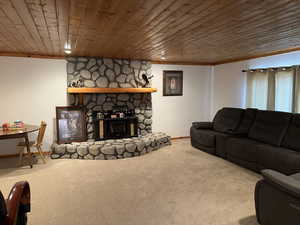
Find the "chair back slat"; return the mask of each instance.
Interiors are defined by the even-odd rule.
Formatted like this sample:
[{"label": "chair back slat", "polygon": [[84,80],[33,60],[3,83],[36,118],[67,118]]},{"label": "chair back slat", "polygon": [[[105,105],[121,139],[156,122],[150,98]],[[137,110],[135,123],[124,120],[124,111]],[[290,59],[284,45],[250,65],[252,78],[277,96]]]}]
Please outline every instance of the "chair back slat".
[{"label": "chair back slat", "polygon": [[40,145],[41,145],[43,141],[44,136],[47,124],[43,121],[42,121],[40,126],[38,135],[37,139],[37,143],[35,144]]}]

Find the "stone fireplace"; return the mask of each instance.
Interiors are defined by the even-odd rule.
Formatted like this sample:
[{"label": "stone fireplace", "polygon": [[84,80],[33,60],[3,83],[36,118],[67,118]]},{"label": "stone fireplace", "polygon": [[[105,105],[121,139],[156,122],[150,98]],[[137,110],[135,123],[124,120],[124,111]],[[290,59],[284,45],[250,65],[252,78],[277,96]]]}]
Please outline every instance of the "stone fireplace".
[{"label": "stone fireplace", "polygon": [[[119,59],[97,58],[75,57],[69,57],[67,60],[67,71],[68,77],[67,81],[69,86],[81,80],[83,87],[118,88],[135,88],[144,86],[146,82],[142,79],[142,75],[151,76],[151,63],[147,61],[135,60],[123,60]],[[142,94],[138,93],[132,94],[95,94],[85,94],[84,96],[83,105],[87,112],[86,116],[88,139],[94,139],[94,129],[92,116],[94,111],[108,111],[112,110],[114,106],[125,106],[130,110],[134,110],[138,120],[138,134],[145,135],[152,132],[152,107],[151,94]],[[69,105],[79,105],[79,95],[69,95]]]},{"label": "stone fireplace", "polygon": [[[79,96],[78,94],[68,94],[68,104],[74,106],[82,105],[86,112],[87,135],[88,139],[86,142],[80,142],[68,144],[61,144],[53,143],[52,148],[51,158],[54,159],[62,158],[67,159],[119,159],[137,156],[145,154],[171,144],[170,137],[163,133],[152,133],[152,99],[150,93],[92,93]],[[146,83],[142,76],[151,77],[151,63],[147,61],[137,60],[99,58],[83,57],[69,57],[67,60],[67,81],[69,87],[78,85],[85,88],[138,88],[145,87]],[[97,140],[97,126],[95,126],[95,115],[99,112],[109,112],[116,107],[122,107],[131,111],[134,118],[129,118],[136,121],[136,133],[129,138],[117,139],[120,134],[121,130],[115,130],[116,134],[115,139],[101,140]],[[126,129],[115,122],[120,127],[116,129]],[[151,82],[146,84],[151,87]]]}]

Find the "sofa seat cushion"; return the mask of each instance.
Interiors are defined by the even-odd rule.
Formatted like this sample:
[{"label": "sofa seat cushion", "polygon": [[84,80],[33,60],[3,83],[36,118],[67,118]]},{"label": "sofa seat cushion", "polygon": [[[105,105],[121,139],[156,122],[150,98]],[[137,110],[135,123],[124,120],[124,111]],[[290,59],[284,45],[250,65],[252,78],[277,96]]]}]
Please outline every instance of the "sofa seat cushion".
[{"label": "sofa seat cushion", "polygon": [[300,132],[300,114],[294,114],[292,118],[290,126],[289,126],[286,134],[282,144],[283,147],[289,148],[297,151],[300,152],[300,140],[299,136]]},{"label": "sofa seat cushion", "polygon": [[292,114],[283,112],[269,111],[258,111],[255,121],[249,132],[248,137],[255,140],[265,143],[274,145],[279,146],[281,143],[289,125]]},{"label": "sofa seat cushion", "polygon": [[226,143],[228,139],[233,137],[234,136],[230,134],[220,133],[216,135],[216,155],[221,157],[225,159],[226,159],[227,155],[226,148]]},{"label": "sofa seat cushion", "polygon": [[272,169],[278,171],[287,175],[289,175],[300,172],[300,153],[286,148],[278,147],[267,145],[261,145],[257,146],[257,164],[259,165],[260,169]]},{"label": "sofa seat cushion", "polygon": [[210,147],[215,147],[216,141],[216,135],[218,132],[212,130],[206,129],[197,129],[193,127],[192,126],[190,131],[191,135],[191,138],[201,145],[203,146]]},{"label": "sofa seat cushion", "polygon": [[257,141],[246,138],[231,138],[227,140],[226,145],[226,149],[227,155],[233,156],[235,158],[246,161],[251,162],[255,162],[257,161],[256,148],[259,145],[261,145],[261,143]]},{"label": "sofa seat cushion", "polygon": [[223,109],[219,110],[214,118],[213,125],[213,129],[216,131],[227,133],[231,133],[235,131],[238,127],[242,118],[244,111],[244,109],[236,108],[221,108]]}]

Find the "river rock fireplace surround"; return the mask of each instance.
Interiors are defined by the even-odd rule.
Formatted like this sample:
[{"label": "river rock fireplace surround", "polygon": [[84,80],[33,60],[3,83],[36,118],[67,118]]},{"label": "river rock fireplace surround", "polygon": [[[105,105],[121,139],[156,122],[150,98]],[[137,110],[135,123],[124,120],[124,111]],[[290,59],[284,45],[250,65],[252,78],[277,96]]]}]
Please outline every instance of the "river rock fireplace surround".
[{"label": "river rock fireplace surround", "polygon": [[[158,149],[163,146],[171,144],[170,137],[163,133],[152,133],[152,102],[151,93],[146,89],[140,89],[146,85],[143,75],[151,77],[151,63],[147,61],[137,60],[98,58],[80,57],[69,57],[67,60],[67,77],[68,87],[80,84],[82,87],[78,89],[89,90],[85,92],[74,92],[77,88],[71,87],[73,92],[69,91],[68,98],[68,103],[71,107],[80,105],[85,108],[86,114],[87,134],[88,140],[85,142],[66,144],[53,143],[51,158],[105,159],[115,159],[131,157],[141,155]],[[122,107],[133,113],[134,118],[136,118],[135,127],[128,125],[126,138],[120,139],[120,136],[110,137],[114,139],[106,140],[107,138],[99,139],[99,127],[95,126],[95,115],[99,112],[110,112],[117,107]],[[126,93],[121,92],[126,89]],[[137,89],[140,93],[135,93]],[[151,86],[151,82],[147,86]],[[94,94],[93,90],[96,90]]]}]

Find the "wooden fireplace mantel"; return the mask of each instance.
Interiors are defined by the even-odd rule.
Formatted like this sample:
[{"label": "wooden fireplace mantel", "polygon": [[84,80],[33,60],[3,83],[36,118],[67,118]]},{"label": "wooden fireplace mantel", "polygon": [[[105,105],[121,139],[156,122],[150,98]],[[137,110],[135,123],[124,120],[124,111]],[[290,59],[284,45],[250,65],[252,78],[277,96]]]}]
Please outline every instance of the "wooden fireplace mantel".
[{"label": "wooden fireplace mantel", "polygon": [[76,94],[101,93],[150,93],[157,92],[157,89],[155,88],[68,88],[67,91],[69,93]]},{"label": "wooden fireplace mantel", "polygon": [[67,90],[67,93],[72,94],[79,94],[79,105],[83,105],[83,102],[84,94],[99,93],[105,94],[110,93],[150,93],[157,92],[157,89],[155,88],[73,88],[69,87]]}]

